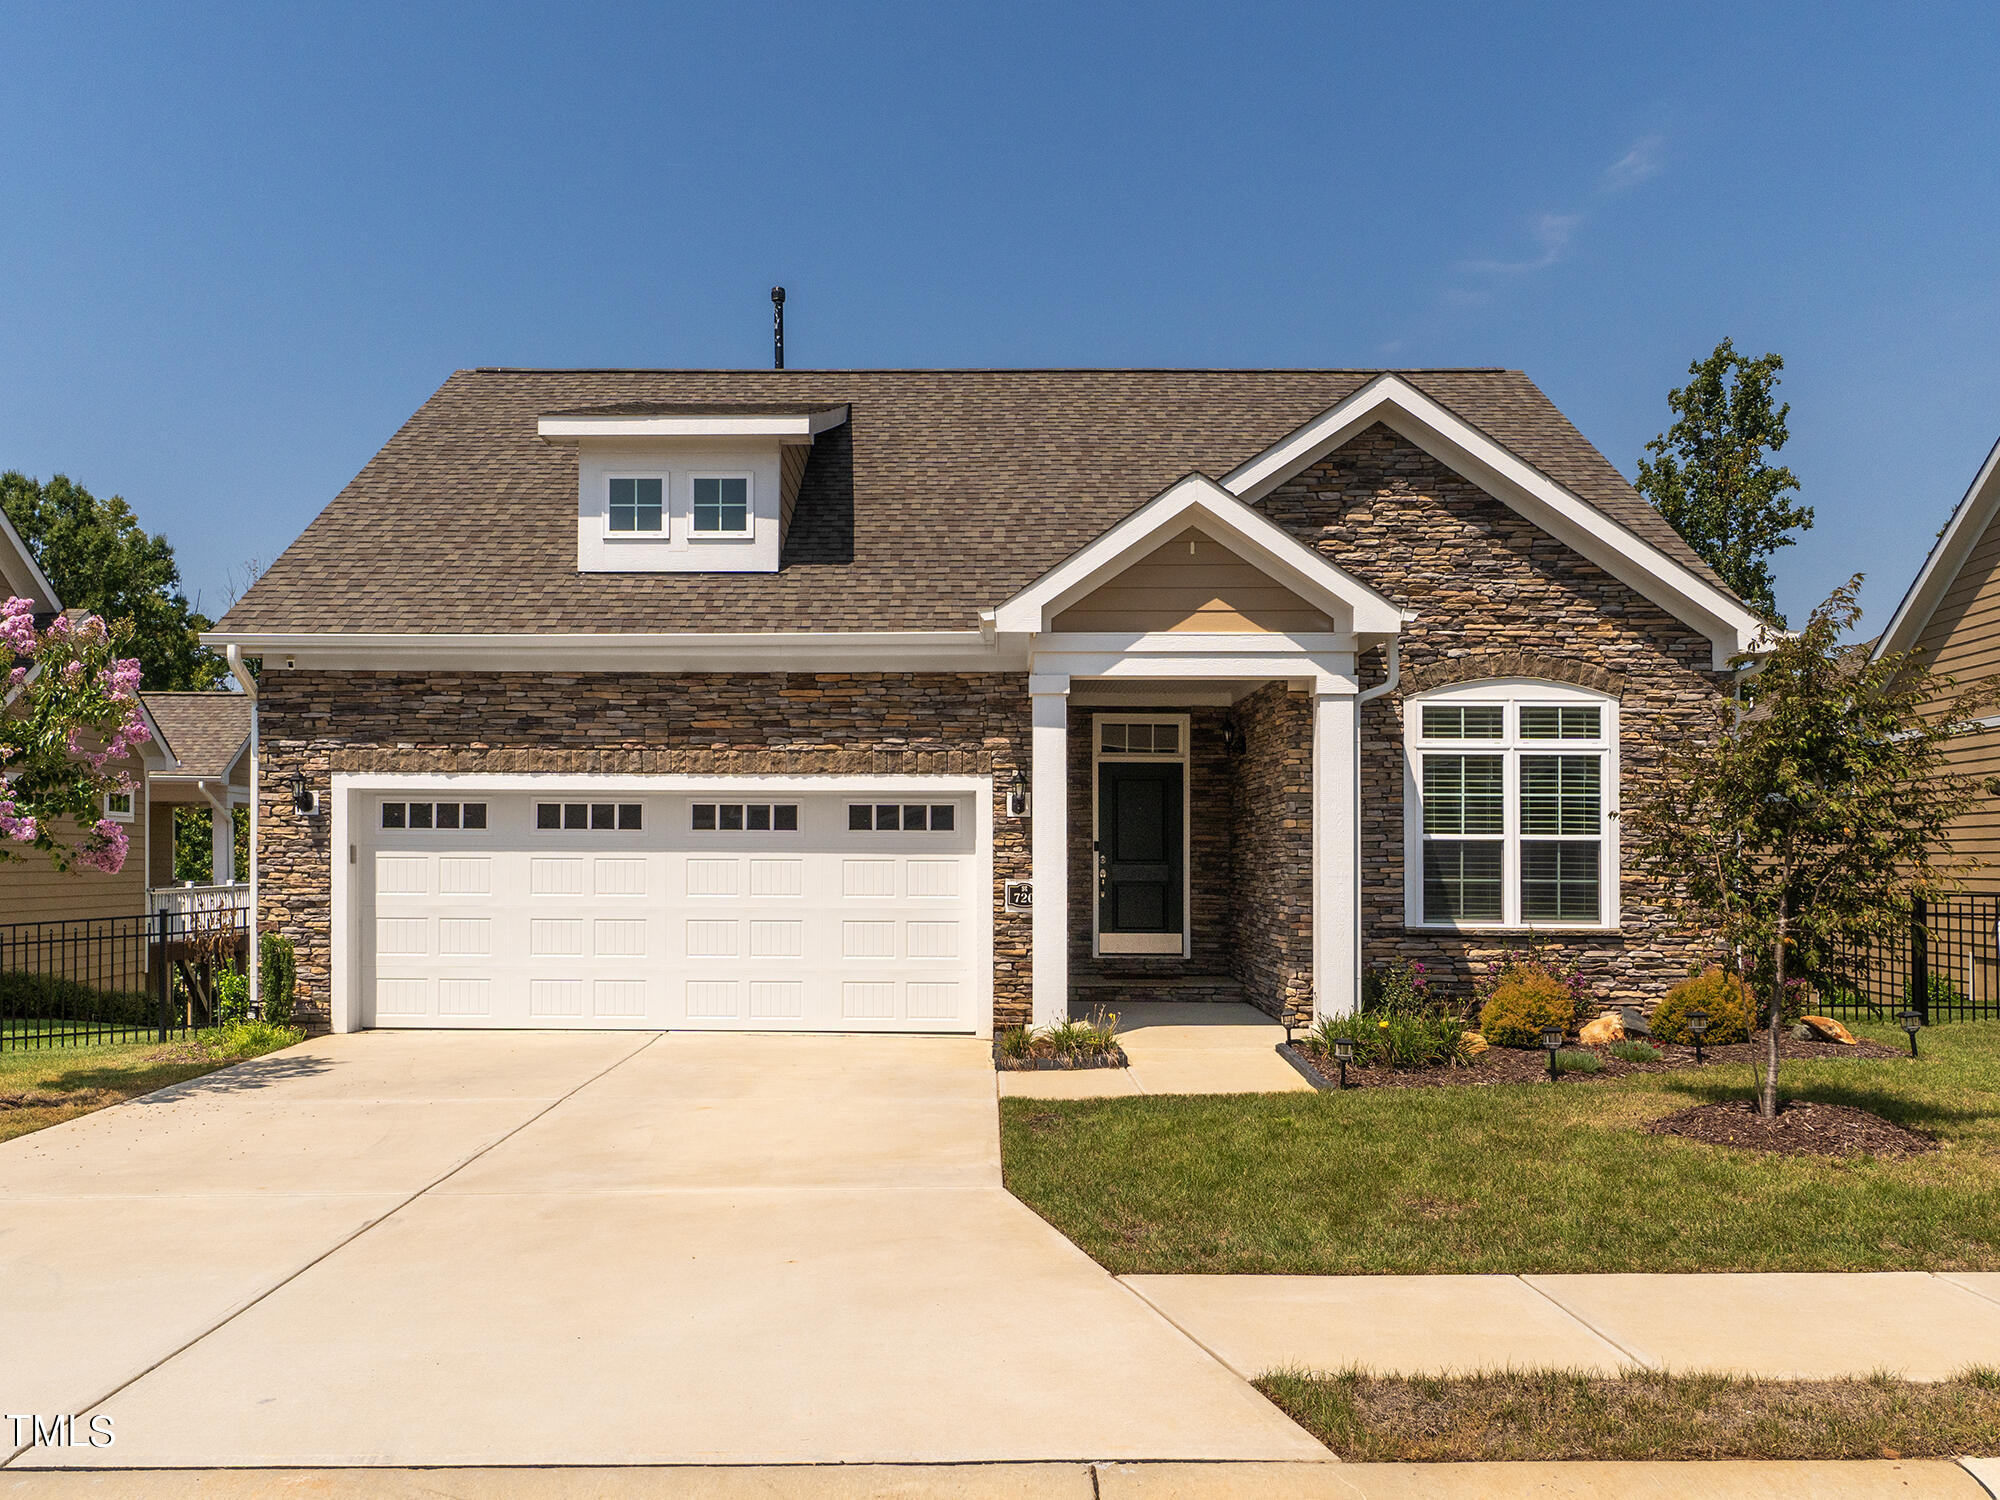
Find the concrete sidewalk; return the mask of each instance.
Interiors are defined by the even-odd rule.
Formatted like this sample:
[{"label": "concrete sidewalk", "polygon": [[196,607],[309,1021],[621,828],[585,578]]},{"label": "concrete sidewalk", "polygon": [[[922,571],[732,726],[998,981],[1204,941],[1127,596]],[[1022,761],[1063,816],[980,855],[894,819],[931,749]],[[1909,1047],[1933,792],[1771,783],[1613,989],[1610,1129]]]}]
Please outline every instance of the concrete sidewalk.
[{"label": "concrete sidewalk", "polygon": [[1284,1367],[1331,1371],[1357,1366],[1381,1374],[1435,1374],[1516,1368],[1567,1368],[1612,1375],[1624,1369],[1727,1372],[1772,1379],[1826,1379],[1890,1373],[1914,1380],[1944,1380],[1973,1365],[2000,1366],[2000,1273],[1889,1273],[1659,1275],[1214,1276],[1136,1275],[1120,1278],[1196,1341],[1247,1379]]},{"label": "concrete sidewalk", "polygon": [[[1806,1500],[1987,1500],[1991,1492],[1973,1477],[1981,1461],[1898,1460],[1839,1462],[1365,1464],[1157,1463],[702,1468],[213,1470],[90,1473],[0,1471],[0,1500],[80,1500],[127,1495],[156,1500],[246,1500],[268,1496],[306,1500],[635,1500],[652,1496],[699,1496],[706,1500],[1081,1500],[1506,1500],[1521,1496],[1542,1500]],[[2000,1482],[1989,1460],[1983,1466],[1989,1483]]]},{"label": "concrete sidewalk", "polygon": [[1130,1062],[1129,1068],[999,1073],[1001,1095],[1047,1098],[1086,1098],[1154,1094],[1204,1094],[1308,1091],[1312,1086],[1275,1051],[1286,1035],[1282,1025],[1247,1003],[1146,1001],[1119,1009],[1118,1039]]}]

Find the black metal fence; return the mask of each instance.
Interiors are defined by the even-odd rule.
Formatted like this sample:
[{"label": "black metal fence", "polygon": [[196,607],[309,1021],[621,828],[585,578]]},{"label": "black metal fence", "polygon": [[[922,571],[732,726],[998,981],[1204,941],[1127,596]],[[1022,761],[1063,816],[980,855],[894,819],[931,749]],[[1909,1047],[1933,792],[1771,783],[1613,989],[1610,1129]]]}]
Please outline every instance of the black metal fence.
[{"label": "black metal fence", "polygon": [[181,914],[162,911],[151,915],[0,924],[0,1052],[154,1039],[165,1042],[216,1022],[218,999],[217,974],[226,969],[241,971],[248,952],[248,913],[239,910]]},{"label": "black metal fence", "polygon": [[1961,895],[1940,903],[1915,902],[1907,929],[1878,940],[1836,948],[1813,976],[1814,1003],[1834,1014],[1892,1016],[1906,1008],[1916,1009],[1929,1025],[1944,1021],[2000,1017],[2000,895]]}]

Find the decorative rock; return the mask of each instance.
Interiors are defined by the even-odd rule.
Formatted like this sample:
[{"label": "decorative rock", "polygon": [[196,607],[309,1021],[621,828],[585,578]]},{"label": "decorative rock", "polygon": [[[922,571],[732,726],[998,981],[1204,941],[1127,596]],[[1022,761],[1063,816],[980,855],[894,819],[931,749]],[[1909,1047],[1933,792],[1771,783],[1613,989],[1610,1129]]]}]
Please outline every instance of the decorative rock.
[{"label": "decorative rock", "polygon": [[1856,1044],[1856,1039],[1841,1022],[1830,1017],[1808,1015],[1801,1017],[1801,1024],[1808,1028],[1819,1039],[1851,1046]]},{"label": "decorative rock", "polygon": [[1600,1046],[1623,1040],[1626,1033],[1621,1017],[1616,1012],[1608,1012],[1586,1024],[1579,1033],[1579,1041],[1585,1046]]},{"label": "decorative rock", "polygon": [[1621,1011],[1623,1028],[1628,1037],[1646,1038],[1652,1035],[1649,1025],[1642,1011],[1634,1006],[1625,1006]]},{"label": "decorative rock", "polygon": [[1475,1031],[1467,1031],[1461,1034],[1469,1055],[1475,1057],[1489,1049],[1489,1045],[1481,1032]]}]

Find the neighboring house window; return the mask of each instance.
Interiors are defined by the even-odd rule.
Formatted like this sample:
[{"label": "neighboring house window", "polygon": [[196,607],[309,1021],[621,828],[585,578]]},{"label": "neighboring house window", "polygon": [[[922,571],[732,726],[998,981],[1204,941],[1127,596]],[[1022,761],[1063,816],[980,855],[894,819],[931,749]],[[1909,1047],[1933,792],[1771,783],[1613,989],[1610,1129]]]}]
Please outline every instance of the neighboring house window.
[{"label": "neighboring house window", "polygon": [[851,831],[921,831],[939,832],[955,830],[956,804],[849,804],[849,827]]},{"label": "neighboring house window", "polygon": [[666,480],[662,477],[635,477],[610,477],[608,501],[608,530],[615,534],[661,534],[664,530]]},{"label": "neighboring house window", "polygon": [[1618,923],[1616,826],[1617,734],[1615,701],[1578,688],[1529,682],[1488,682],[1445,689],[1411,701],[1406,707],[1406,921],[1411,925],[1457,927],[1610,927]]},{"label": "neighboring house window", "polygon": [[484,830],[487,825],[487,806],[482,802],[396,802],[382,803],[380,826],[386,830]]},{"label": "neighboring house window", "polygon": [[111,820],[120,823],[129,823],[135,821],[135,807],[134,794],[130,792],[113,791],[106,794],[104,800],[104,815]]},{"label": "neighboring house window", "polygon": [[693,803],[691,809],[691,828],[696,831],[798,831],[798,804]]},{"label": "neighboring house window", "polygon": [[748,536],[751,532],[750,505],[750,477],[746,475],[697,475],[692,477],[692,530],[696,536]]},{"label": "neighboring house window", "polygon": [[642,828],[642,804],[626,804],[573,802],[567,803],[544,802],[536,805],[536,828],[542,830],[635,831]]}]

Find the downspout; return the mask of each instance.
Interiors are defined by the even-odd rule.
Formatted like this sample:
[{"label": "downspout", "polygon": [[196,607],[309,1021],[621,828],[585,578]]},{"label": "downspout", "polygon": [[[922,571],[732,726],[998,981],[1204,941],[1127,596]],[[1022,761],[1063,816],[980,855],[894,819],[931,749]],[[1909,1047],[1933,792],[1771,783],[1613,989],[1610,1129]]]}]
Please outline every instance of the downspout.
[{"label": "downspout", "polygon": [[260,915],[259,852],[259,780],[260,752],[257,684],[254,676],[246,667],[240,645],[230,644],[225,649],[226,660],[231,673],[251,704],[250,768],[249,867],[250,896],[248,973],[250,1003],[254,1013],[261,1016],[259,919]]},{"label": "downspout", "polygon": [[1383,682],[1356,694],[1354,764],[1354,861],[1356,888],[1353,943],[1357,966],[1356,1015],[1361,1010],[1361,977],[1366,971],[1362,933],[1363,875],[1361,867],[1362,726],[1364,709],[1367,704],[1392,693],[1398,688],[1400,680],[1400,636],[1390,638],[1385,644],[1386,674]]}]

